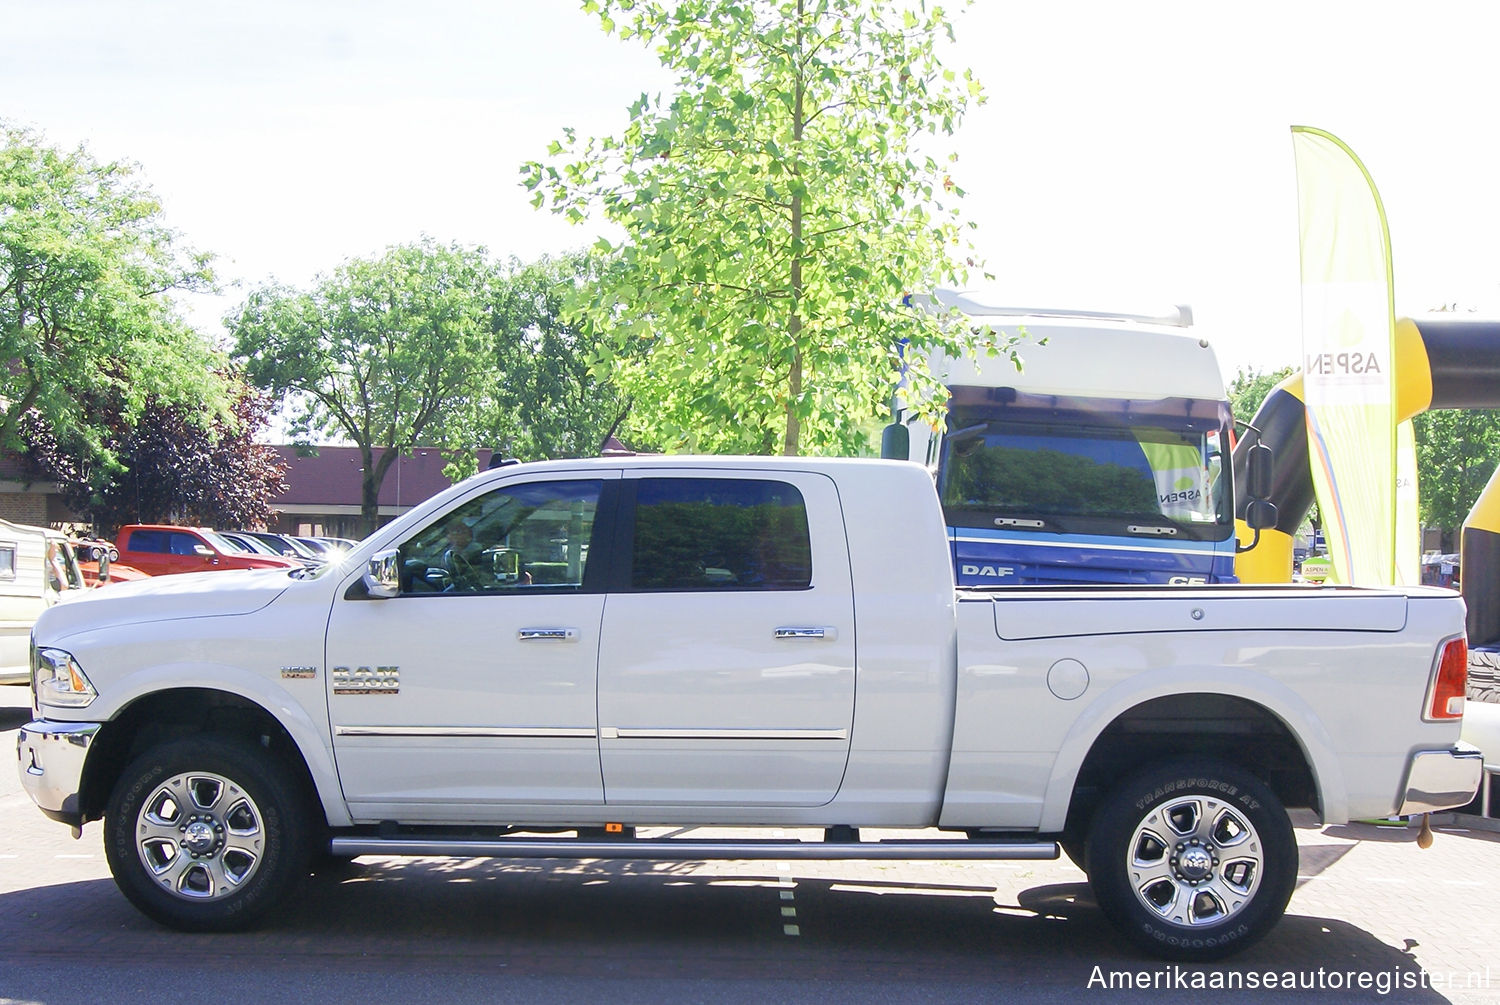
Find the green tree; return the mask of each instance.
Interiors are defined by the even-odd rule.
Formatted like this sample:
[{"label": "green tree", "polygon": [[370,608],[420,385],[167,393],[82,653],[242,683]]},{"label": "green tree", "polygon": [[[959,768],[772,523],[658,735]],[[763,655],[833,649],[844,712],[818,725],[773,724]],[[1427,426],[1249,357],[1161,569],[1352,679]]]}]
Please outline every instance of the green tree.
[{"label": "green tree", "polygon": [[1444,551],[1456,551],[1457,533],[1500,461],[1500,410],[1438,410],[1420,414],[1414,419],[1418,453],[1418,477],[1421,516],[1424,526],[1437,528],[1442,532]]},{"label": "green tree", "polygon": [[212,281],[207,257],[189,252],[163,221],[161,206],[130,164],[97,161],[82,148],[66,151],[45,144],[35,132],[4,127],[0,159],[0,359],[0,450],[24,450],[20,429],[22,418],[33,411],[52,434],[109,465],[113,463],[106,441],[109,426],[91,411],[88,403],[103,398],[118,401],[127,424],[135,420],[148,398],[185,406],[200,424],[227,410],[227,397],[215,374],[219,361],[209,343],[182,321],[172,293],[207,289]]},{"label": "green tree", "polygon": [[902,339],[913,345],[907,399],[932,415],[946,395],[925,371],[923,349],[1002,351],[1010,343],[986,331],[978,335],[952,317],[902,307],[904,293],[964,284],[971,257],[955,203],[963,194],[939,159],[926,151],[954,132],[969,102],[982,97],[977,81],[941,66],[934,41],[952,28],[940,10],[866,0],[597,0],[587,0],[606,31],[649,44],[678,79],[669,99],[641,95],[621,136],[579,141],[571,131],[550,148],[551,161],[522,168],[535,203],[578,222],[596,214],[625,231],[618,267],[574,299],[571,306],[632,352],[614,361],[621,387],[636,402],[635,416],[661,441],[674,447],[755,451],[858,450],[894,385]]},{"label": "green tree", "polygon": [[494,285],[488,310],[495,374],[484,400],[475,439],[489,443],[505,455],[525,459],[596,456],[605,438],[619,427],[630,411],[629,401],[608,376],[608,367],[595,367],[601,355],[597,328],[585,319],[570,319],[564,309],[568,294],[578,286],[594,282],[609,263],[584,253],[513,265],[508,274]]},{"label": "green tree", "polygon": [[284,489],[284,464],[272,448],[255,440],[270,422],[271,400],[231,372],[220,375],[230,390],[230,410],[203,423],[194,408],[149,398],[135,421],[126,421],[119,396],[89,402],[94,422],[104,429],[103,444],[119,463],[105,465],[71,443],[58,440],[34,412],[24,420],[22,434],[28,443],[27,466],[32,476],[57,481],[63,499],[74,511],[86,515],[98,535],[110,537],[121,524],[147,522],[187,523],[229,528],[263,524],[271,517],[271,500]]},{"label": "green tree", "polygon": [[451,456],[472,452],[475,406],[492,371],[485,314],[493,271],[482,251],[424,241],[391,247],[379,258],[348,260],[305,292],[271,284],[254,291],[237,313],[227,320],[251,381],[278,396],[290,396],[294,436],[307,443],[317,434],[342,436],[359,448],[362,460],[362,516],[367,533],[376,526],[378,491],[392,463],[419,442],[438,446]]},{"label": "green tree", "polygon": [[1228,392],[1234,418],[1239,422],[1250,423],[1265,399],[1278,384],[1294,372],[1293,366],[1286,366],[1270,371],[1239,369],[1229,387]]}]

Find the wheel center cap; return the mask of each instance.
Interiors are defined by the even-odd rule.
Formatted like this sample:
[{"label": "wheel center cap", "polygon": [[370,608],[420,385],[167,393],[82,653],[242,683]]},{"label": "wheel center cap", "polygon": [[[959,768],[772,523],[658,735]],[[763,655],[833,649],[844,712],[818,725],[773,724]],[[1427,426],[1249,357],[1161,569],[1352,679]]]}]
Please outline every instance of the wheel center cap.
[{"label": "wheel center cap", "polygon": [[1178,866],[1180,872],[1186,879],[1194,881],[1204,879],[1212,872],[1213,864],[1213,858],[1207,849],[1200,847],[1192,847],[1183,851],[1179,857]]},{"label": "wheel center cap", "polygon": [[201,854],[208,852],[215,846],[216,836],[214,829],[210,824],[200,821],[195,821],[189,824],[184,834],[183,842],[190,852]]}]

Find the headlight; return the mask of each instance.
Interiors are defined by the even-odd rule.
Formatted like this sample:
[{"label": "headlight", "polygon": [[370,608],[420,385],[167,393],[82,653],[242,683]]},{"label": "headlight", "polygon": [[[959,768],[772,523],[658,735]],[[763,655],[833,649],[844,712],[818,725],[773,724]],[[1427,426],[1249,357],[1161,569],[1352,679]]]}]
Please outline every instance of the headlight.
[{"label": "headlight", "polygon": [[35,701],[39,704],[67,707],[86,707],[96,696],[96,692],[74,657],[66,651],[53,648],[39,648],[32,645],[32,687]]}]

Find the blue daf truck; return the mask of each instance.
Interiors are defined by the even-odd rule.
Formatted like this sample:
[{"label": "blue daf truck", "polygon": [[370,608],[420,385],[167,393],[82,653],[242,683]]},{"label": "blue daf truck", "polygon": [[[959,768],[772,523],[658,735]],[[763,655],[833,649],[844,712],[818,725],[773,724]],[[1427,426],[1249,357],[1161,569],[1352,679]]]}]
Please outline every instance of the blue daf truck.
[{"label": "blue daf truck", "polygon": [[951,391],[946,424],[935,430],[897,406],[896,422],[907,429],[905,457],[924,463],[933,471],[945,513],[957,582],[964,586],[1154,583],[1180,585],[1234,582],[1235,528],[1230,456],[1233,420],[1217,359],[1208,342],[1190,333],[1191,310],[1180,306],[1160,316],[993,306],[967,294],[941,291],[913,300],[914,306],[957,311],[997,331],[1023,334],[1020,371],[1007,360],[929,358],[930,369]]}]

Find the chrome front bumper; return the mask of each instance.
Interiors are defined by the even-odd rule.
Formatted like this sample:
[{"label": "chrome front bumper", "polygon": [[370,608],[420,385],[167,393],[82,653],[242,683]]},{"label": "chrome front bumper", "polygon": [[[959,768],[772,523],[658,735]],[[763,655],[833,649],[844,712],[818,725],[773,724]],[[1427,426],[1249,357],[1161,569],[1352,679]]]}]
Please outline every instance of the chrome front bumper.
[{"label": "chrome front bumper", "polygon": [[56,722],[43,719],[30,722],[18,731],[18,768],[22,786],[44,814],[55,820],[77,827],[82,823],[79,796],[84,762],[101,724]]},{"label": "chrome front bumper", "polygon": [[1412,755],[1403,798],[1397,813],[1403,816],[1450,809],[1466,805],[1473,800],[1483,776],[1483,758],[1480,751],[1465,744],[1460,744],[1454,748],[1420,751]]}]

